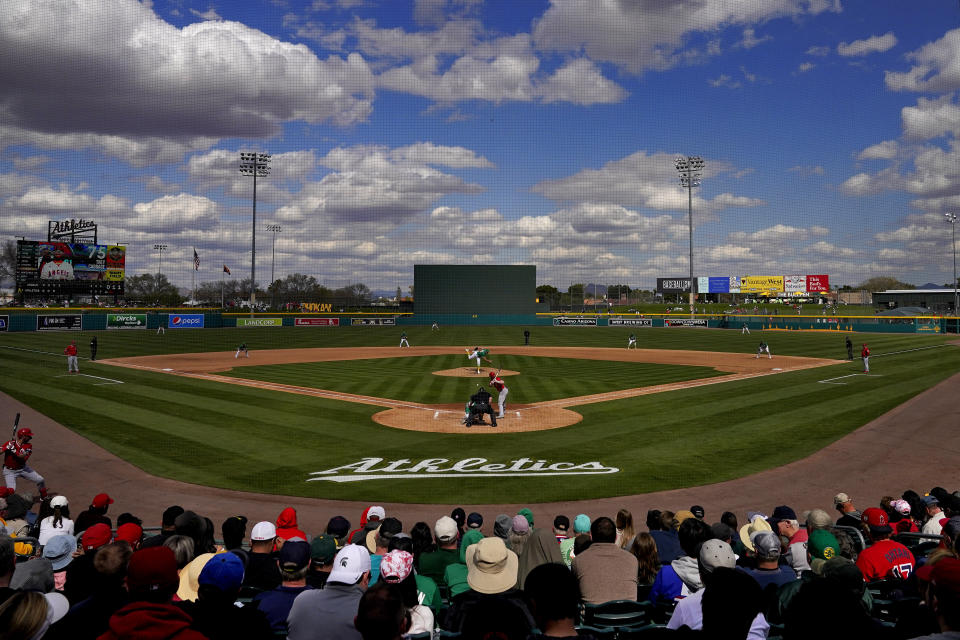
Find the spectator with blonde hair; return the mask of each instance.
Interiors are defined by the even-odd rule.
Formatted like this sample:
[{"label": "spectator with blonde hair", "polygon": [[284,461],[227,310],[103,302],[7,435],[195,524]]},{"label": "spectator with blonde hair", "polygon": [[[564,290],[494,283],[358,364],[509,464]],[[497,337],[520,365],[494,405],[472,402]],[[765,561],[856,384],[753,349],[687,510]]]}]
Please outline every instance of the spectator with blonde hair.
[{"label": "spectator with blonde hair", "polygon": [[634,532],[633,517],[631,512],[626,509],[620,509],[617,514],[615,519],[617,534],[616,543],[621,549],[629,550],[633,543]]}]

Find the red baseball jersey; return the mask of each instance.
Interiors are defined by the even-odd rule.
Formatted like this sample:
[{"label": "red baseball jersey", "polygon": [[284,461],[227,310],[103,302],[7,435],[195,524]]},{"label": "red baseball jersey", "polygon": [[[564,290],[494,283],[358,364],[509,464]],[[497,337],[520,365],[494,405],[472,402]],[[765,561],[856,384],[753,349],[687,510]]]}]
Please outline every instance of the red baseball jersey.
[{"label": "red baseball jersey", "polygon": [[68,356],[76,356],[78,352],[76,346],[72,344],[66,347],[64,351],[64,354]]},{"label": "red baseball jersey", "polygon": [[9,440],[4,445],[4,459],[3,466],[9,469],[22,469],[25,465],[27,460],[32,453],[32,445],[29,443],[20,444],[15,440]]},{"label": "red baseball jersey", "polygon": [[906,580],[915,568],[915,558],[907,547],[890,539],[879,541],[868,547],[859,555],[856,564],[867,582],[889,578]]},{"label": "red baseball jersey", "polygon": [[864,346],[861,353],[862,357],[869,357],[870,355],[870,349],[865,346]]},{"label": "red baseball jersey", "polygon": [[490,385],[494,387],[498,392],[502,391],[505,385],[500,377],[496,377],[491,380]]}]

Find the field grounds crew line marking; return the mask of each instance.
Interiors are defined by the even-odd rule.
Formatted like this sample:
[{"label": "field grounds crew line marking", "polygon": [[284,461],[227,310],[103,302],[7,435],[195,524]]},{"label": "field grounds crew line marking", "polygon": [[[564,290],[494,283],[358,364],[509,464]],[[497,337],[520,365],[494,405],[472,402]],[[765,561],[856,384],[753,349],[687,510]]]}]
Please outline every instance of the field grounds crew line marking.
[{"label": "field grounds crew line marking", "polygon": [[879,357],[888,356],[924,350],[939,348],[949,346],[948,344],[942,344],[938,345],[934,345],[903,350],[902,351],[890,352],[875,354],[871,354],[870,358],[871,357]]},{"label": "field grounds crew line marking", "polygon": [[[64,357],[64,354],[60,353],[50,352],[38,350],[4,345],[2,348],[7,349],[27,352],[47,355],[51,355],[60,357]],[[78,355],[78,359],[82,359],[86,360],[89,358]]]},{"label": "field grounds crew line marking", "polygon": [[[108,381],[103,383],[95,383],[94,387],[106,384],[124,384],[123,381],[82,373],[78,373],[74,376],[81,376],[103,380]],[[74,377],[70,374],[63,374],[54,377]]]}]

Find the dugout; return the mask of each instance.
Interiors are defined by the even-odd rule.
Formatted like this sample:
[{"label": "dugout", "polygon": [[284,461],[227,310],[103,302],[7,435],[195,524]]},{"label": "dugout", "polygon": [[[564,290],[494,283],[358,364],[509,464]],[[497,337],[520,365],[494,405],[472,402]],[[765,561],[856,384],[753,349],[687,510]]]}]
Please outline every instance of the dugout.
[{"label": "dugout", "polygon": [[451,317],[509,316],[520,320],[532,318],[538,310],[536,298],[536,265],[426,265],[414,265],[414,312],[416,316]]}]

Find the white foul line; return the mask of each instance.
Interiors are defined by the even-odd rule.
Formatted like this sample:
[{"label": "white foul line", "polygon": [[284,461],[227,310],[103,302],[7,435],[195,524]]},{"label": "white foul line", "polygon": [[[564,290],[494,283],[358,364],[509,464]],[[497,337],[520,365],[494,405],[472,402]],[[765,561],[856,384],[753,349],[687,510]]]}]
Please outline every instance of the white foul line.
[{"label": "white foul line", "polygon": [[[90,375],[92,374],[77,373],[76,376],[81,376],[103,380],[108,381],[104,383],[97,383],[93,386],[99,386],[105,384],[122,384],[125,382],[117,380],[98,376]],[[64,374],[54,377],[72,377],[71,374]]]}]

